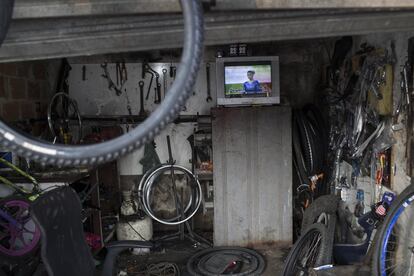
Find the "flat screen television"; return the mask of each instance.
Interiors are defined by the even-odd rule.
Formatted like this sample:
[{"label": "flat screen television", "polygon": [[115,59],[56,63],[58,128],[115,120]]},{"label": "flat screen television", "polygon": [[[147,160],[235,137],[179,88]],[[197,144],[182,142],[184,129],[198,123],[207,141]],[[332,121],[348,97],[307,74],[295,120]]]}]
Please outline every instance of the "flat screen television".
[{"label": "flat screen television", "polygon": [[235,106],[258,105],[271,105],[280,103],[279,72],[279,58],[275,56],[259,57],[240,57],[218,58],[216,60],[217,102],[218,106]]}]

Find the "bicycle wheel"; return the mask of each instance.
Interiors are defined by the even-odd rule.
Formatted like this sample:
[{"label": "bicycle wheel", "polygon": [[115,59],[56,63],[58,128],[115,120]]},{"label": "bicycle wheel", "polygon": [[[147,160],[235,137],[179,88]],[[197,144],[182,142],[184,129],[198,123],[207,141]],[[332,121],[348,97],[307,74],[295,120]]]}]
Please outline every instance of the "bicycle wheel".
[{"label": "bicycle wheel", "polygon": [[29,210],[30,208],[30,203],[27,199],[11,197],[12,198],[7,198],[0,201],[0,256],[9,259],[23,259],[29,256],[36,251],[40,243],[40,239],[41,235],[39,227],[34,222],[30,216]]},{"label": "bicycle wheel", "polygon": [[374,250],[372,258],[372,271],[373,275],[414,275],[414,233],[413,229],[414,225],[414,186],[412,182],[394,201],[391,206],[383,223],[377,232]]},{"label": "bicycle wheel", "polygon": [[316,223],[308,227],[310,228],[299,238],[290,251],[285,263],[283,270],[283,275],[285,276],[308,275],[309,268],[317,267],[326,264],[328,264],[331,257],[332,247],[332,243],[328,237],[327,228],[324,224]]},{"label": "bicycle wheel", "polygon": [[29,137],[0,120],[0,145],[14,152],[18,155],[41,163],[62,166],[95,165],[105,163],[119,158],[141,147],[150,141],[157,135],[171,122],[176,118],[187,100],[192,93],[202,59],[204,26],[203,23],[203,15],[201,7],[201,1],[195,0],[180,0],[183,15],[184,27],[184,38],[182,56],[179,66],[176,77],[160,107],[150,114],[148,118],[128,133],[107,141],[97,144],[90,145],[72,146],[48,143]]}]

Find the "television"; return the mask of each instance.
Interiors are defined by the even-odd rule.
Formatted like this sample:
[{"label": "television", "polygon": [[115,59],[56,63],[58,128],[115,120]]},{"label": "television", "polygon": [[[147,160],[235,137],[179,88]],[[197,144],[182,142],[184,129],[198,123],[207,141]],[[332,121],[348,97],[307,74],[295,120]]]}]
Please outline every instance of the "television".
[{"label": "television", "polygon": [[216,59],[217,105],[222,106],[238,106],[261,105],[271,105],[280,103],[279,72],[279,58],[276,56],[262,56],[258,57],[229,57]]}]

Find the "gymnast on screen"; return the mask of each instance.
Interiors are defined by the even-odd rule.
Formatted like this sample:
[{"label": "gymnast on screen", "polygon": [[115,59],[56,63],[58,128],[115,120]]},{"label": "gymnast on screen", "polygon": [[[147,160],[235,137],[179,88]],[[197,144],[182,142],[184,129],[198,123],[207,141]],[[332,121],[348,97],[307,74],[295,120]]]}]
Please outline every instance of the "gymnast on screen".
[{"label": "gymnast on screen", "polygon": [[248,72],[247,70],[247,75],[248,81],[244,82],[244,85],[243,83],[245,93],[252,93],[261,92],[262,90],[260,84],[258,80],[254,80],[254,77],[255,71],[249,70]]}]

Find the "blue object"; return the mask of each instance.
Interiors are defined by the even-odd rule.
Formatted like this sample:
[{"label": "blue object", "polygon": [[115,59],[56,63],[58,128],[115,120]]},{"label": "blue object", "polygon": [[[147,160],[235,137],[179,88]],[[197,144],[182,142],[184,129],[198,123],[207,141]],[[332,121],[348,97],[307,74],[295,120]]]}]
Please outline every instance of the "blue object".
[{"label": "blue object", "polygon": [[363,203],[364,199],[364,190],[360,189],[357,190],[356,198],[358,201],[362,201]]},{"label": "blue object", "polygon": [[255,80],[252,82],[247,81],[243,83],[245,93],[249,94],[250,93],[261,92],[262,90],[260,86],[260,85],[259,81]]},{"label": "blue object", "polygon": [[395,198],[395,194],[391,192],[385,192],[382,197],[382,204],[386,204],[384,205],[390,206],[391,204]]},{"label": "blue object", "polygon": [[380,256],[381,261],[380,266],[380,271],[381,275],[386,275],[385,262],[386,264],[386,249],[393,229],[397,221],[401,214],[405,209],[407,207],[413,203],[414,197],[410,196],[407,200],[403,202],[398,210],[392,218],[386,229],[385,235],[383,240],[381,241]]},{"label": "blue object", "polygon": [[[13,160],[13,153],[11,152],[0,152],[0,157],[4,159],[10,163],[14,163],[12,162]],[[3,168],[9,168],[9,167],[1,163],[0,164],[0,169]]]}]

